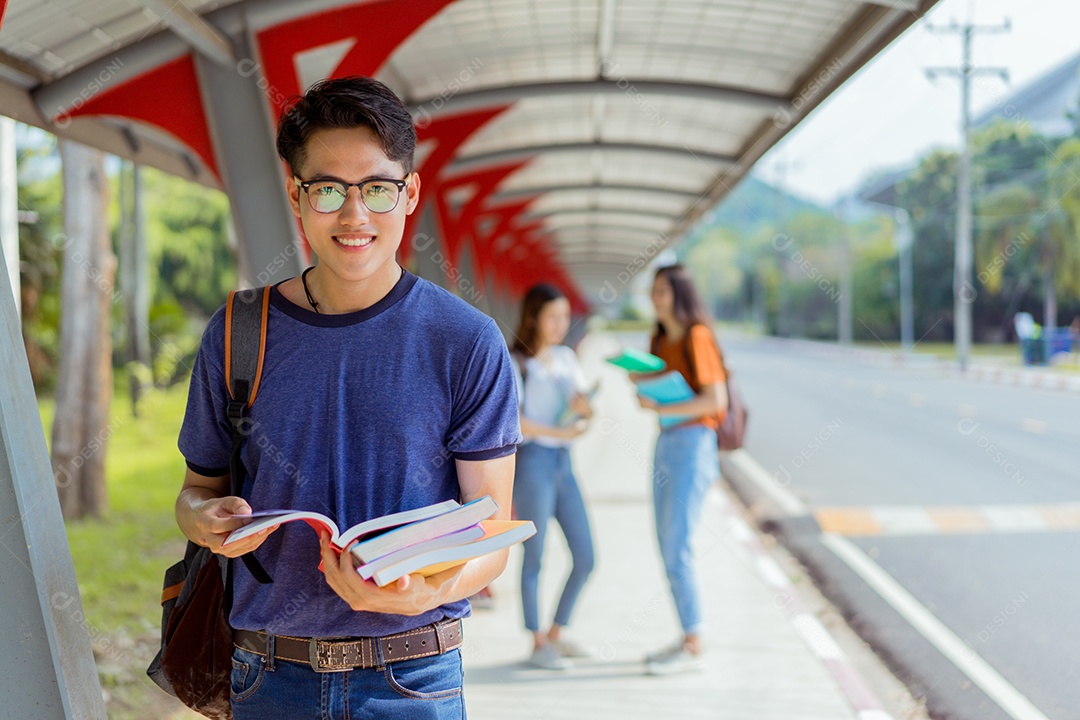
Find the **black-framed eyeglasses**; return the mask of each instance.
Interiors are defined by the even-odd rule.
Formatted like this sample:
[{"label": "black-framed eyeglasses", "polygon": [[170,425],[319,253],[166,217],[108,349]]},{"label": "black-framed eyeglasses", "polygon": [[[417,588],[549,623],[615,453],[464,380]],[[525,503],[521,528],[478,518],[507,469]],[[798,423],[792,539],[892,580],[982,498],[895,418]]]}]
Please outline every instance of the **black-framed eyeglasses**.
[{"label": "black-framed eyeglasses", "polygon": [[316,212],[326,214],[337,212],[343,206],[350,188],[354,187],[358,188],[361,200],[368,210],[378,214],[387,213],[395,209],[408,182],[409,174],[403,179],[374,178],[358,183],[348,183],[337,180],[319,180],[303,181],[296,177],[298,184],[307,194],[311,208]]}]

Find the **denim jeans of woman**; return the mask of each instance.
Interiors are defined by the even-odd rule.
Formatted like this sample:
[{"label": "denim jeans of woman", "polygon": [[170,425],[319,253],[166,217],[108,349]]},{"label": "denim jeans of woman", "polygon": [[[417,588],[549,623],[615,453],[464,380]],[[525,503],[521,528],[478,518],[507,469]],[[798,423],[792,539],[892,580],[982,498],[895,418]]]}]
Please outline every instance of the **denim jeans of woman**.
[{"label": "denim jeans of woman", "polygon": [[530,631],[539,632],[538,581],[548,522],[554,517],[565,535],[572,556],[573,566],[564,588],[553,621],[562,627],[568,624],[576,601],[594,565],[594,555],[589,523],[582,494],[572,471],[569,450],[565,448],[552,448],[529,442],[520,446],[517,454],[513,501],[517,519],[534,521],[537,531],[534,536],[524,542],[521,588],[525,626]]},{"label": "denim jeans of woman", "polygon": [[463,673],[459,648],[436,656],[387,664],[382,668],[356,669],[345,672],[317,673],[308,665],[276,659],[271,670],[262,655],[234,648],[231,696],[234,720],[271,720],[279,717],[295,720],[463,720],[466,716],[462,685]]},{"label": "denim jeans of woman", "polygon": [[655,453],[653,490],[656,530],[663,563],[682,629],[685,634],[697,633],[701,624],[700,596],[691,544],[692,538],[700,517],[706,491],[719,477],[719,470],[715,431],[699,424],[664,430],[658,436]]}]

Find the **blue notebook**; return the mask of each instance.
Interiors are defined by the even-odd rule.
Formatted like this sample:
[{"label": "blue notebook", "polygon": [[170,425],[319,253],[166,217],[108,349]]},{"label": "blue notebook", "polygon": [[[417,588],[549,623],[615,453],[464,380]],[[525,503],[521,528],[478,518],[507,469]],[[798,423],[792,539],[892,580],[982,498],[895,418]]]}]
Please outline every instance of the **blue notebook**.
[{"label": "blue notebook", "polygon": [[[653,400],[661,405],[685,401],[693,398],[695,394],[679,371],[672,371],[656,377],[641,381],[637,383],[637,389],[640,394]],[[691,420],[694,416],[659,415],[659,420],[662,428],[670,427]]]}]

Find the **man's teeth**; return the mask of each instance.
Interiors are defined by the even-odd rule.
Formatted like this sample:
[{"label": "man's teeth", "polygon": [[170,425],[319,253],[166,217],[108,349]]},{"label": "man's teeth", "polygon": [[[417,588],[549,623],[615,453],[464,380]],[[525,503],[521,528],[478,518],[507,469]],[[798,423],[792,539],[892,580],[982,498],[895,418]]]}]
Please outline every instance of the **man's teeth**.
[{"label": "man's teeth", "polygon": [[350,238],[336,237],[337,242],[343,245],[353,247],[358,247],[365,246],[371,243],[374,239],[373,237],[357,238]]}]

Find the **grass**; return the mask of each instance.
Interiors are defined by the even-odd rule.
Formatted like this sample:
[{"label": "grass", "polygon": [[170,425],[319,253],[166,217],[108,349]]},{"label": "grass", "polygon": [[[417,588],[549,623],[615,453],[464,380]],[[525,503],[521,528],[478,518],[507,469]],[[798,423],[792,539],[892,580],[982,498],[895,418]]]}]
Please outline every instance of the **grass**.
[{"label": "grass", "polygon": [[[173,505],[183,477],[184,463],[176,445],[186,399],[186,382],[163,390],[154,390],[142,399],[139,418],[134,417],[125,394],[117,394],[113,399],[106,462],[108,509],[102,518],[66,522],[66,528],[89,634],[93,640],[99,676],[107,698],[108,717],[114,720],[174,717],[180,705],[165,696],[144,673],[156,650],[160,632],[160,596],[163,571],[183,554],[184,539],[173,519]],[[38,403],[47,437],[51,430],[54,405],[51,399],[41,398]]]}]

